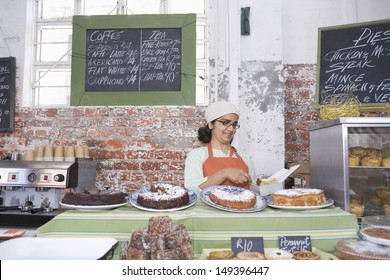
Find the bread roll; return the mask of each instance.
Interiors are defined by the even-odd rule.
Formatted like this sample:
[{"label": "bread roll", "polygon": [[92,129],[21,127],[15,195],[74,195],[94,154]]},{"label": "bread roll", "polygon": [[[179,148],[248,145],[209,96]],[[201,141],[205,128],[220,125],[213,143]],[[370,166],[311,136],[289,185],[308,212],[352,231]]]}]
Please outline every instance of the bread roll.
[{"label": "bread roll", "polygon": [[361,158],[360,162],[361,166],[372,166],[370,167],[376,166],[380,166],[382,161],[380,157],[372,156],[365,156]]},{"label": "bread roll", "polygon": [[230,250],[222,250],[220,251],[210,251],[208,258],[210,260],[224,260],[231,259],[234,255],[232,251]]},{"label": "bread roll", "polygon": [[367,154],[366,150],[365,148],[360,146],[355,146],[357,147],[353,147],[349,148],[349,154],[353,155],[362,156],[366,156]]},{"label": "bread roll", "polygon": [[240,252],[236,254],[236,258],[239,260],[264,260],[266,259],[264,255],[259,252]]}]

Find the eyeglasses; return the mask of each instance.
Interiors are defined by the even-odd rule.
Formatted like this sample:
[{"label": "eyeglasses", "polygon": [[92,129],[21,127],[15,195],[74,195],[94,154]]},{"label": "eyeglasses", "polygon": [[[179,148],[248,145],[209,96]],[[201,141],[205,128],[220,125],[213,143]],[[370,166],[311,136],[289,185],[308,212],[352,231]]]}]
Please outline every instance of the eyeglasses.
[{"label": "eyeglasses", "polygon": [[235,122],[229,121],[231,120],[221,119],[222,120],[217,119],[215,120],[221,123],[226,127],[230,127],[231,126],[235,129],[239,129],[240,127],[240,126],[237,121]]}]

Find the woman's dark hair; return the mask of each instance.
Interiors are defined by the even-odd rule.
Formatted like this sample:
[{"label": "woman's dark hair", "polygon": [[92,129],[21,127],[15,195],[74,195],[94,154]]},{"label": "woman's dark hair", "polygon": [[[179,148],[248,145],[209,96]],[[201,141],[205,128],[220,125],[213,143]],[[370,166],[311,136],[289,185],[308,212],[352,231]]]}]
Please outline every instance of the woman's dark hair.
[{"label": "woman's dark hair", "polygon": [[[198,130],[198,140],[205,144],[206,144],[210,143],[212,136],[212,132],[210,128],[209,128],[207,124],[203,127],[200,127]],[[214,122],[215,121],[211,122],[214,123]]]}]

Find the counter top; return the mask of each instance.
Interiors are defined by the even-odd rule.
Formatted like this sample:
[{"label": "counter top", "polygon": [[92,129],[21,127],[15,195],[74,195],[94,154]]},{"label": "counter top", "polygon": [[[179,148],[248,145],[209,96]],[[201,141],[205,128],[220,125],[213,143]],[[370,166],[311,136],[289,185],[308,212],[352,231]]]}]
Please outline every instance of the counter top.
[{"label": "counter top", "polygon": [[333,252],[334,246],[340,239],[357,238],[358,224],[355,216],[335,206],[321,209],[299,211],[274,209],[267,207],[261,211],[252,213],[237,213],[224,211],[211,207],[199,199],[194,206],[180,211],[163,212],[143,211],[129,204],[112,210],[95,210],[91,211],[69,210],[57,216],[47,223],[37,229],[37,237],[108,237],[115,238],[120,242],[114,253],[114,259],[119,259],[120,250],[124,242],[130,238],[131,232],[135,229],[146,227],[150,217],[169,215],[175,223],[181,223],[186,226],[192,241],[195,254],[200,256],[202,249],[213,248],[225,248],[230,247],[230,237],[263,237],[265,247],[278,247],[278,236],[295,235],[307,235],[311,237],[312,246],[326,252]]}]

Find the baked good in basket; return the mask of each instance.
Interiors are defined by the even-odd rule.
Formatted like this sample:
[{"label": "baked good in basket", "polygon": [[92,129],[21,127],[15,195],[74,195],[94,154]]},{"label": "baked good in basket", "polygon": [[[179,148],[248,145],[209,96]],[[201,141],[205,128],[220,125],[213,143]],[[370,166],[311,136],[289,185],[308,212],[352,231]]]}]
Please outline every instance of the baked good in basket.
[{"label": "baked good in basket", "polygon": [[311,188],[296,188],[294,189],[286,189],[280,190],[276,192],[272,195],[273,199],[273,204],[281,206],[314,206],[323,205],[326,201],[325,195],[323,190],[319,189]]},{"label": "baked good in basket", "polygon": [[297,251],[293,252],[293,259],[298,260],[320,260],[320,255],[314,252],[310,251]]},{"label": "baked good in basket", "polygon": [[235,255],[236,259],[241,260],[264,260],[266,259],[263,253],[252,251],[254,252],[240,252]]},{"label": "baked good in basket", "polygon": [[231,259],[234,255],[234,253],[230,250],[221,250],[217,251],[210,251],[209,254],[208,259],[211,260],[226,260]]},{"label": "baked good in basket", "polygon": [[292,260],[293,258],[293,254],[287,251],[280,249],[272,249],[264,253],[267,260]]}]

